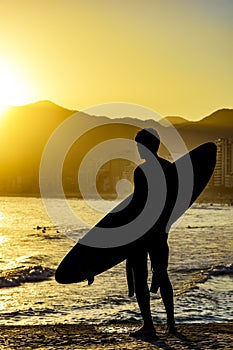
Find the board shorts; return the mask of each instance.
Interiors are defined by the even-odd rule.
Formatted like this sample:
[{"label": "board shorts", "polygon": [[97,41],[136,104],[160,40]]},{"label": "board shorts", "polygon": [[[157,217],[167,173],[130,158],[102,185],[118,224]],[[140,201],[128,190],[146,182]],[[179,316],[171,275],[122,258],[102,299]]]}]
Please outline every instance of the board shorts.
[{"label": "board shorts", "polygon": [[164,232],[156,232],[156,234],[152,235],[146,244],[137,247],[129,253],[126,263],[126,271],[128,287],[129,296],[133,296],[135,289],[134,282],[136,275],[143,280],[147,279],[148,275],[148,253],[150,258],[152,275],[152,280],[151,284],[150,291],[154,293],[157,293],[162,280],[167,277],[167,273],[169,253],[169,249],[167,241],[168,234]]}]

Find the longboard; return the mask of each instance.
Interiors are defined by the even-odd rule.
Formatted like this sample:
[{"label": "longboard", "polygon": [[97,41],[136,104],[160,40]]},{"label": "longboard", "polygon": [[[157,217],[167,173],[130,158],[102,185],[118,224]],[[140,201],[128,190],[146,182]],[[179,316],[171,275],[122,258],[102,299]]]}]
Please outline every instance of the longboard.
[{"label": "longboard", "polygon": [[[124,208],[130,201],[132,195],[128,197],[95,225],[68,253],[61,262],[58,267],[55,274],[55,278],[58,283],[67,284],[81,282],[87,280],[91,283],[95,276],[111,268],[126,259],[129,251],[135,245],[146,239],[145,235],[133,241],[123,245],[111,247],[111,242],[106,242],[106,247],[96,247],[94,243],[98,241],[98,237],[102,232],[101,228],[106,222],[108,226],[113,212]],[[172,163],[171,167],[175,165],[178,173],[180,172],[179,185],[181,191],[178,191],[178,195],[176,204],[170,216],[165,218],[169,223],[169,227],[182,216],[185,212],[193,203],[201,193],[209,181],[214,170],[216,159],[216,153],[217,149],[215,143],[209,142],[199,146]],[[189,170],[186,175],[184,169],[190,168],[190,164],[193,176],[190,182],[187,178],[190,174]],[[120,233],[121,227],[116,226],[114,234]],[[92,244],[85,244],[85,237],[88,237],[88,242],[95,242]],[[153,230],[156,231],[156,223]],[[111,241],[111,235],[108,239]],[[106,227],[102,229],[106,231]]]}]

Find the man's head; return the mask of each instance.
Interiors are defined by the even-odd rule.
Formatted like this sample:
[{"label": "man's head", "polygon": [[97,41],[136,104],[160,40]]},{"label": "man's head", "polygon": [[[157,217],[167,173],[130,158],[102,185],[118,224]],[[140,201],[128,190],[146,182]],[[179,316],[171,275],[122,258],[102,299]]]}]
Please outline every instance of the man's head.
[{"label": "man's head", "polygon": [[[144,128],[138,132],[135,138],[135,140],[138,144],[138,149],[140,145],[141,144],[151,151],[154,154],[156,154],[158,150],[160,143],[160,138],[156,130],[152,128]],[[140,150],[139,148],[139,153],[141,154]]]}]

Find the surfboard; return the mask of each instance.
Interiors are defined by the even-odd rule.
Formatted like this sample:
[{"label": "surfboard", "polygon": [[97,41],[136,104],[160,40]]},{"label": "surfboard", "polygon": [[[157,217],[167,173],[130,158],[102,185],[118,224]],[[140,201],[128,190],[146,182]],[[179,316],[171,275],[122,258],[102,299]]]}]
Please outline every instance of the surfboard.
[{"label": "surfboard", "polygon": [[[148,235],[147,233],[126,244],[112,246],[112,235],[104,236],[105,242],[99,246],[95,246],[99,236],[103,240],[102,233],[109,229],[113,235],[120,234],[124,226],[117,220],[111,225],[111,221],[114,216],[113,214],[117,212],[119,217],[132,199],[132,195],[130,195],[102,219],[72,248],[60,263],[55,273],[55,278],[57,282],[63,284],[76,283],[88,280],[90,285],[93,281],[95,276],[111,268],[126,259],[130,249],[133,249],[134,245],[140,244]],[[215,143],[209,142],[199,146],[183,156],[171,164],[171,172],[175,165],[179,179],[179,190],[176,194],[176,203],[171,213],[167,216],[166,210],[161,214],[163,222],[166,221],[169,227],[184,214],[187,209],[191,206],[206,186],[212,175],[215,166],[217,149]],[[153,232],[156,232],[156,225],[161,223],[161,216],[153,227]]]}]

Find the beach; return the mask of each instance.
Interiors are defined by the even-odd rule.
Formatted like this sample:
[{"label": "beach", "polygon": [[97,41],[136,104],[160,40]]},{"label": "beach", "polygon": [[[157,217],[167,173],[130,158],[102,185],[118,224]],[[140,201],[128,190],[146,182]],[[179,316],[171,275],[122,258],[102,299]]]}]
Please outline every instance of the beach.
[{"label": "beach", "polygon": [[[0,271],[0,349],[108,349],[167,349],[171,350],[182,349],[194,350],[211,349],[232,349],[233,339],[233,318],[232,314],[233,296],[232,231],[233,207],[224,205],[196,204],[188,211],[183,219],[171,233],[169,239],[170,252],[169,271],[174,290],[175,316],[178,332],[175,336],[166,334],[166,315],[160,294],[151,294],[151,308],[153,320],[157,331],[158,339],[134,339],[128,334],[140,326],[141,317],[135,296],[129,299],[125,275],[125,261],[97,277],[90,287],[86,282],[75,284],[61,285],[54,280],[54,273],[60,261],[75,244],[69,237],[74,233],[81,237],[88,228],[84,226],[77,227],[71,224],[65,228],[65,233],[56,227],[45,215],[40,198],[18,198],[0,197],[1,212],[0,219],[1,234],[0,239],[1,248]],[[88,220],[93,218],[93,214],[85,209],[82,201],[69,199],[69,203],[76,212],[85,214]],[[57,208],[63,213],[62,201],[56,200]]]},{"label": "beach", "polygon": [[233,341],[233,322],[228,323],[177,324],[177,335],[168,335],[164,324],[157,325],[157,339],[147,338],[134,338],[129,336],[129,332],[138,326],[129,324],[116,324],[100,325],[68,324],[24,326],[0,326],[0,349],[20,349],[24,350],[29,349],[59,349],[63,350],[80,349],[101,349],[110,350],[117,349],[121,350],[128,349],[156,349],[179,350],[184,349],[191,350],[195,349],[199,350],[210,349],[232,349]]}]

